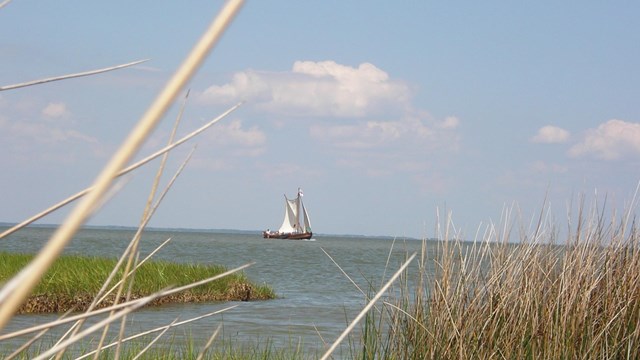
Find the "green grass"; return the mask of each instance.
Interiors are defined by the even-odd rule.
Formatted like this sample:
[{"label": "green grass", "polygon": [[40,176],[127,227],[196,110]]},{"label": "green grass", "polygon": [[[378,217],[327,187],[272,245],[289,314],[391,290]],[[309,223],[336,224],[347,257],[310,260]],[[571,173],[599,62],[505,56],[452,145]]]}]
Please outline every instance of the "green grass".
[{"label": "green grass", "polygon": [[[37,286],[26,305],[21,308],[22,312],[65,311],[74,306],[79,310],[85,302],[92,300],[116,264],[116,259],[71,255],[59,257]],[[132,291],[135,298],[142,297],[170,286],[180,286],[217,275],[227,270],[224,266],[195,264],[181,264],[162,261],[151,261],[145,263],[136,271]],[[273,291],[269,286],[252,284],[243,273],[236,273],[231,275],[173,296],[159,299],[154,303],[227,300],[241,300],[239,289],[251,287],[250,299],[267,299],[276,298]],[[0,252],[0,286],[21,269],[34,257],[31,255]],[[122,278],[121,270],[115,278]]]},{"label": "green grass", "polygon": [[[271,341],[267,340],[249,344],[238,345],[235,341],[219,339],[211,348],[205,350],[203,345],[190,338],[178,342],[171,338],[164,340],[163,346],[151,348],[139,357],[139,353],[147,346],[144,342],[127,343],[121,350],[119,358],[124,360],[137,358],[143,360],[154,360],[158,359],[171,360],[195,360],[204,351],[203,359],[212,360],[287,360],[292,359],[307,360],[318,359],[319,353],[305,354],[302,350],[300,344],[292,343],[284,348],[277,348]],[[78,354],[87,353],[93,349],[81,348],[66,353],[61,359],[76,359]],[[31,359],[40,353],[39,349],[35,348],[24,352],[16,358],[20,359]],[[115,359],[115,348],[111,347],[102,351],[99,357],[101,359]],[[0,344],[0,358],[8,355],[10,351],[4,351]]]}]

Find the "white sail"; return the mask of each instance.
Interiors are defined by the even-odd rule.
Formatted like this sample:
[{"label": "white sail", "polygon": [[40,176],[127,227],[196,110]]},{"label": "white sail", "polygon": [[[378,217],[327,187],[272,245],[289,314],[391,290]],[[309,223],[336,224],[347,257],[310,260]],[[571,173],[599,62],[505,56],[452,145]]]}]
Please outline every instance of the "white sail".
[{"label": "white sail", "polygon": [[285,213],[283,222],[279,230],[280,233],[291,233],[296,231],[297,223],[298,223],[297,218],[297,200],[290,200],[285,197]]},{"label": "white sail", "polygon": [[308,214],[304,205],[301,200],[302,211],[303,215],[304,228],[304,232],[309,232],[313,231],[311,229],[310,220]]}]

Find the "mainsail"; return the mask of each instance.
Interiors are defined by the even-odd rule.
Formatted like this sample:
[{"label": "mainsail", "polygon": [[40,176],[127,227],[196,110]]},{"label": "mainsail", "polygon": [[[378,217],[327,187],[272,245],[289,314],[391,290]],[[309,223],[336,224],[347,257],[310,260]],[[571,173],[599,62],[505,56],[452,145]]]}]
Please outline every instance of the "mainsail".
[{"label": "mainsail", "polygon": [[285,194],[285,213],[283,222],[279,230],[280,233],[287,233],[296,232],[297,223],[298,215],[298,198],[291,200],[287,199]]}]

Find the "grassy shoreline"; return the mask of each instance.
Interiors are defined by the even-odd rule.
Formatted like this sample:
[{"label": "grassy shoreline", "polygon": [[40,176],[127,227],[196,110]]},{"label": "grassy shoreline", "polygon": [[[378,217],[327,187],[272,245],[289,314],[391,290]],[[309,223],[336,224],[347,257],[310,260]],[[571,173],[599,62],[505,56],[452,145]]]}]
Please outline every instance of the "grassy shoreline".
[{"label": "grassy shoreline", "polygon": [[[63,312],[73,309],[77,311],[85,311],[116,263],[116,259],[74,255],[66,255],[57,259],[30,296],[20,308],[18,313],[34,313]],[[226,267],[215,265],[189,264],[181,264],[162,261],[150,261],[142,265],[136,272],[131,298],[137,299],[170,286],[180,286],[217,275],[227,271]],[[251,283],[243,273],[237,273],[177,294],[158,298],[148,305],[155,306],[171,303],[222,301],[243,301],[272,299],[276,297],[271,287]],[[32,259],[34,255],[0,252],[0,286],[18,272]],[[99,307],[104,307],[114,303],[116,295],[110,295]],[[115,279],[123,278],[120,270]],[[125,297],[121,297],[118,302],[122,302]]]}]

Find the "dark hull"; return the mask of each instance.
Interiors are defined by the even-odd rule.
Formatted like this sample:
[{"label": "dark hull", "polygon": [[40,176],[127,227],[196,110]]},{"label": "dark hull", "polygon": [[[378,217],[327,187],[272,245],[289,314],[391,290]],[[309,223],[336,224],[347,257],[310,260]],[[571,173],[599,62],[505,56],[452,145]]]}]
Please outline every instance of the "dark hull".
[{"label": "dark hull", "polygon": [[310,239],[312,236],[312,232],[298,233],[278,233],[266,232],[267,231],[263,232],[263,238],[268,239],[280,239],[297,240],[301,240]]}]

